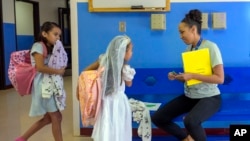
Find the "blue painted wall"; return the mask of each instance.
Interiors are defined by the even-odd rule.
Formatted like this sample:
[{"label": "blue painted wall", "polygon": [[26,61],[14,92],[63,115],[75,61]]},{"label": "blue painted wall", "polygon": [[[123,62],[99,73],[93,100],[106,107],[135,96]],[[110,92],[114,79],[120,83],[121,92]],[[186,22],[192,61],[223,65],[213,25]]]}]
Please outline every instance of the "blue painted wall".
[{"label": "blue painted wall", "polygon": [[[180,39],[178,31],[178,25],[186,13],[191,9],[197,8],[204,12],[209,13],[209,28],[211,29],[201,31],[204,38],[216,42],[221,50],[222,55],[225,67],[250,67],[250,39],[249,41],[250,33],[250,2],[215,2],[217,3],[210,2],[206,3],[171,3],[171,12],[166,12],[167,26],[166,24],[167,29],[164,31],[154,31],[150,29],[150,19],[151,13],[149,12],[142,13],[136,12],[108,13],[88,13],[88,3],[78,3],[77,7],[78,13],[78,33],[79,41],[78,39],[79,49],[79,72],[88,65],[97,59],[99,55],[105,51],[110,40],[115,36],[119,34],[125,34],[118,31],[118,25],[119,21],[126,21],[127,30],[126,34],[131,37],[134,45],[133,57],[130,63],[135,68],[182,68],[181,52],[185,50],[186,46]],[[211,12],[226,12],[227,16],[227,29],[212,29]]]},{"label": "blue painted wall", "polygon": [[[202,31],[202,34],[205,39],[211,40],[217,43],[221,50],[225,66],[227,67],[250,66],[250,39],[249,41],[250,33],[250,2],[217,2],[215,3],[212,2],[208,3],[171,3],[171,11],[166,13],[167,25],[165,26],[168,28],[164,31],[154,31],[150,29],[150,19],[151,13],[149,12],[144,13],[134,12],[112,13],[88,13],[88,3],[78,3],[78,19],[79,67],[80,71],[89,64],[97,59],[100,53],[104,53],[109,42],[115,35],[122,34],[118,30],[118,25],[119,21],[126,21],[127,26],[127,30],[126,34],[132,38],[134,46],[134,50],[133,57],[130,63],[134,68],[167,68],[180,67],[182,66],[181,53],[185,48],[186,46],[180,39],[178,31],[178,25],[186,13],[191,9],[198,8],[203,12],[209,13],[209,25],[210,29]],[[211,20],[211,12],[226,12],[227,16],[227,29],[212,29]]]},{"label": "blue painted wall", "polygon": [[31,49],[32,46],[34,42],[34,36],[32,35],[17,35],[17,50],[22,50]]},{"label": "blue painted wall", "polygon": [[10,85],[11,84],[9,79],[8,76],[8,69],[10,58],[11,53],[16,50],[16,37],[15,37],[16,35],[15,24],[9,23],[3,23],[3,28],[4,40],[3,38],[4,42],[4,56],[5,60],[4,64],[5,68],[5,83],[6,85]]}]

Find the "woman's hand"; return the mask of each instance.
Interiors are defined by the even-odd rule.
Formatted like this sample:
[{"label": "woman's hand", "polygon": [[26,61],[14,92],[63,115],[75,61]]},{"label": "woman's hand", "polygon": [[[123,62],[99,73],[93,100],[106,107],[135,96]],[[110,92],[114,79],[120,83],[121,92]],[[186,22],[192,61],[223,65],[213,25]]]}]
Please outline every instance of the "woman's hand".
[{"label": "woman's hand", "polygon": [[177,74],[174,72],[169,72],[168,75],[168,79],[171,80],[175,80],[177,78],[175,78]]},{"label": "woman's hand", "polygon": [[175,79],[186,81],[193,79],[193,74],[191,73],[181,73],[177,75],[176,74]]}]

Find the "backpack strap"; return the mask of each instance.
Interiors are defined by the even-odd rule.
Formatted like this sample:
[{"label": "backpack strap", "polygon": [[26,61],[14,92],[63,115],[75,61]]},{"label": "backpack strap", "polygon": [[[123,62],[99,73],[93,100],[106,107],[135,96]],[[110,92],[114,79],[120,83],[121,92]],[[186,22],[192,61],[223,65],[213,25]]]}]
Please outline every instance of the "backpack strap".
[{"label": "backpack strap", "polygon": [[[92,89],[94,85],[94,81],[98,81],[96,80],[101,77],[102,73],[105,69],[104,67],[99,67],[96,71],[96,77],[91,85],[90,90],[92,90]],[[92,93],[93,92],[91,92],[91,93]]]},{"label": "backpack strap", "polygon": [[46,58],[48,53],[46,46],[44,43],[45,42],[40,41],[42,42],[40,42],[43,48],[43,54],[44,58]]},{"label": "backpack strap", "polygon": [[100,76],[105,69],[106,68],[102,66],[98,68],[97,71],[97,77],[101,77]]}]

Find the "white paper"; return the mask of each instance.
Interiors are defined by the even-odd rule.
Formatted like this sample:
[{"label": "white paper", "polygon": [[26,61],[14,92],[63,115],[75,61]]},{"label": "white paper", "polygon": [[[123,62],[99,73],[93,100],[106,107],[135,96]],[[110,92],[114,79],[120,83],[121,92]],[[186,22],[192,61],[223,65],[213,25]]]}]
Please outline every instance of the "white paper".
[{"label": "white paper", "polygon": [[161,104],[162,103],[156,103],[144,102],[144,104],[145,104],[147,109],[151,111],[155,111],[158,110]]}]

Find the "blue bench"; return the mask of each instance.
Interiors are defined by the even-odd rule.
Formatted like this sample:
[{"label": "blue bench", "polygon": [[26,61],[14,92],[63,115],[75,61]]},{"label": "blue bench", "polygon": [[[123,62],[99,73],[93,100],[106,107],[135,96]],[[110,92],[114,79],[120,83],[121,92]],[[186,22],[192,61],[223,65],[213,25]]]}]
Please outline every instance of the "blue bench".
[{"label": "blue bench", "polygon": [[[223,100],[222,106],[218,113],[217,113],[208,120],[202,124],[206,130],[207,134],[220,135],[229,135],[229,128],[230,124],[250,124],[250,67],[232,67],[230,68],[224,68],[225,74],[225,79],[224,84],[220,85],[219,86]],[[163,104],[167,102],[178,95],[183,94],[183,83],[176,81],[169,81],[167,77],[167,73],[171,71],[179,72],[183,72],[183,70],[179,68],[136,68],[136,75],[133,81],[133,86],[126,89],[126,93],[129,98],[134,98],[142,101],[149,102],[154,102]],[[166,134],[153,125],[153,135],[166,135]],[[179,117],[174,120],[182,127],[184,127],[182,121],[182,116]],[[137,124],[133,123],[133,127],[136,128]]]}]

